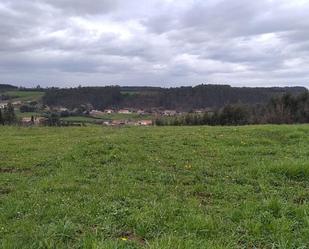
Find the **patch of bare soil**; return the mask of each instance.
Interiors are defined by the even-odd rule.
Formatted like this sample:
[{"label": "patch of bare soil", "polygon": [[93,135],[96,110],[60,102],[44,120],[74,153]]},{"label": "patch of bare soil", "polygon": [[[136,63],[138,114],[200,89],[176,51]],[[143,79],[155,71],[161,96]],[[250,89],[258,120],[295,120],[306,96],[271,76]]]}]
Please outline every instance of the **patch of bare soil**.
[{"label": "patch of bare soil", "polygon": [[194,195],[196,197],[200,200],[201,205],[208,205],[213,203],[213,197],[212,193],[206,192],[195,192]]},{"label": "patch of bare soil", "polygon": [[0,173],[6,173],[10,174],[15,173],[30,173],[31,171],[31,169],[27,168],[20,168],[8,167],[6,168],[0,168]]}]

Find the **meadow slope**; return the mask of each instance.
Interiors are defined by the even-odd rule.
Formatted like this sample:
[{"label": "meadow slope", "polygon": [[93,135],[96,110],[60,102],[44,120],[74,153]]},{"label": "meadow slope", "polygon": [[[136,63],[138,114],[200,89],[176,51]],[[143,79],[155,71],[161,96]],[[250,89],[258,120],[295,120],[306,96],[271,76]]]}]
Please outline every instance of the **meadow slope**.
[{"label": "meadow slope", "polygon": [[309,125],[268,126],[221,127],[148,127],[108,128],[98,127],[36,128],[0,127],[0,248],[174,248],[309,248]]}]

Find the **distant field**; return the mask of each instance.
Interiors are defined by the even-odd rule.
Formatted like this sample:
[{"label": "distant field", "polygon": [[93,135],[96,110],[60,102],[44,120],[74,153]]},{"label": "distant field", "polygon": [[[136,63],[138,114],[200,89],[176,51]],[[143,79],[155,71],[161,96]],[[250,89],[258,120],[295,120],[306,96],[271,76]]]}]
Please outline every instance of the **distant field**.
[{"label": "distant field", "polygon": [[[136,114],[121,114],[116,113],[112,114],[106,114],[93,117],[91,116],[76,116],[62,117],[61,120],[74,122],[78,122],[93,123],[99,121],[103,122],[103,120],[137,120],[152,119],[154,118],[150,115],[141,115],[143,116]],[[22,113],[17,109],[15,111],[16,115],[20,118],[25,117],[38,116],[42,116],[42,114],[41,113],[31,112]]]},{"label": "distant field", "polygon": [[190,248],[194,249],[203,248],[309,248],[309,125],[270,126],[219,127],[144,127],[118,128],[98,127],[36,128],[0,127],[0,248]]},{"label": "distant field", "polygon": [[66,121],[81,122],[89,122],[91,123],[99,121],[108,120],[135,120],[152,119],[152,116],[148,115],[145,115],[141,116],[137,114],[121,114],[116,113],[112,114],[108,114],[98,115],[94,117],[90,116],[73,116],[61,118],[61,119]]},{"label": "distant field", "polygon": [[137,95],[141,93],[138,91],[121,91],[121,94],[126,95]]},{"label": "distant field", "polygon": [[15,109],[15,113],[18,118],[28,117],[35,116],[33,117],[38,117],[42,116],[42,114],[37,112],[25,112],[23,113],[18,110],[20,109]]},{"label": "distant field", "polygon": [[8,91],[3,94],[5,94],[14,97],[13,100],[16,101],[35,101],[39,100],[43,97],[44,93],[45,92],[31,91]]},{"label": "distant field", "polygon": [[71,116],[67,117],[62,117],[61,120],[75,122],[87,122],[85,123],[89,122],[92,123],[96,121],[100,121],[100,119],[92,118],[94,117],[80,116]]}]

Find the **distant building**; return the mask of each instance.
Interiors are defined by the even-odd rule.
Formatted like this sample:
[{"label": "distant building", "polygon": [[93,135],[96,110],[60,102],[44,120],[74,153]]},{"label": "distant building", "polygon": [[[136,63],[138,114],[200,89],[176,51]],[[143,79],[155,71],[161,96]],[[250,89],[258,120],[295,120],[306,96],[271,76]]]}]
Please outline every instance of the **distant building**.
[{"label": "distant building", "polygon": [[112,109],[106,109],[104,112],[108,114],[110,114],[114,113],[114,110]]},{"label": "distant building", "polygon": [[68,108],[62,107],[61,108],[60,106],[59,111],[62,112],[68,111]]},{"label": "distant building", "polygon": [[151,120],[141,120],[137,122],[137,125],[144,126],[149,126],[153,125],[153,121]]},{"label": "distant building", "polygon": [[42,117],[33,117],[33,120],[32,117],[23,117],[21,120],[21,124],[24,125],[43,125],[47,120],[46,118]]},{"label": "distant building", "polygon": [[22,102],[20,101],[16,101],[12,102],[12,105],[14,106],[18,106],[22,105]]},{"label": "distant building", "polygon": [[104,113],[104,112],[97,110],[92,110],[92,112],[91,110],[89,114],[92,116],[96,116],[105,114]]},{"label": "distant building", "polygon": [[163,110],[163,115],[166,116],[174,116],[178,113],[177,112],[176,110],[165,110],[164,112]]},{"label": "distant building", "polygon": [[127,124],[127,121],[125,120],[113,120],[111,124],[113,126],[122,126]]},{"label": "distant building", "polygon": [[195,110],[194,113],[196,114],[200,114],[204,113],[204,110],[198,109],[200,110]]},{"label": "distant building", "polygon": [[145,111],[143,110],[137,110],[136,114],[137,113],[139,115],[145,115]]},{"label": "distant building", "polygon": [[0,107],[1,109],[5,108],[8,104],[7,102],[2,102],[1,104],[0,102]]},{"label": "distant building", "polygon": [[23,117],[21,120],[22,125],[30,125],[34,124],[32,121],[31,117]]},{"label": "distant building", "polygon": [[132,112],[128,109],[121,109],[117,112],[120,114],[131,114]]},{"label": "distant building", "polygon": [[137,121],[123,120],[105,120],[107,121],[103,121],[102,125],[109,126],[142,126],[149,126],[153,125],[153,121],[151,120],[141,120]]},{"label": "distant building", "polygon": [[106,126],[108,126],[112,125],[112,121],[110,120],[106,120],[108,121],[103,121],[103,123],[102,124]]},{"label": "distant building", "polygon": [[47,118],[41,117],[35,117],[34,120],[34,124],[36,125],[40,125],[44,124],[47,120]]}]

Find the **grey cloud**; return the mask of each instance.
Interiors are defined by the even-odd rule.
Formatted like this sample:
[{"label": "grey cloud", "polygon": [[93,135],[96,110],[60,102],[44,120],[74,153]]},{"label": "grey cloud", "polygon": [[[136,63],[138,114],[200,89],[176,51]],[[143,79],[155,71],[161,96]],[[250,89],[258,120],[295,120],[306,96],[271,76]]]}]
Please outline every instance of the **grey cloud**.
[{"label": "grey cloud", "polygon": [[116,0],[91,0],[87,1],[83,0],[43,0],[42,2],[46,3],[47,4],[64,12],[64,14],[90,14],[88,15],[95,14],[103,14],[111,11],[115,9],[118,5],[118,1]]},{"label": "grey cloud", "polygon": [[309,38],[308,33],[309,21],[306,17],[309,10],[309,2],[302,1],[302,5],[285,0],[262,0],[248,3],[248,0],[189,0],[183,1],[151,0],[144,2],[134,0],[130,1],[94,0],[90,1],[76,0],[45,0],[41,1],[13,0],[5,0],[0,3],[0,81],[21,84],[25,81],[34,82],[40,80],[42,85],[63,81],[67,82],[110,83],[124,84],[173,86],[190,82],[193,84],[206,82],[256,85],[257,84],[300,84],[308,86]]}]

